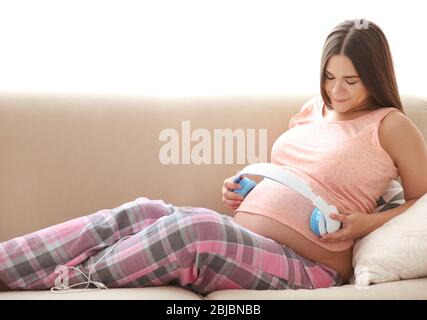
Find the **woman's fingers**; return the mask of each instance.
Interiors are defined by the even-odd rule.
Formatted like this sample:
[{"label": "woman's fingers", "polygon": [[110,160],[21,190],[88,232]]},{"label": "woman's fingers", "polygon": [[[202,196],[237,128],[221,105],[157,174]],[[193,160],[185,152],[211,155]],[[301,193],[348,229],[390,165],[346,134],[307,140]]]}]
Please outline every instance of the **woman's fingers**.
[{"label": "woman's fingers", "polygon": [[224,193],[224,197],[227,199],[232,200],[238,200],[242,201],[244,198],[243,196],[237,193],[231,191],[227,191]]},{"label": "woman's fingers", "polygon": [[222,190],[223,198],[223,202],[225,206],[231,209],[237,209],[240,205],[244,198],[243,196],[237,193],[232,191],[232,190],[241,188],[240,184],[236,183],[233,182],[236,177],[236,176],[232,177],[231,177],[224,180],[224,184]]},{"label": "woman's fingers", "polygon": [[224,204],[225,206],[229,208],[235,210],[233,209],[237,209],[240,206],[241,202],[242,201],[226,200],[225,199]]},{"label": "woman's fingers", "polygon": [[234,178],[229,178],[231,179],[226,179],[224,182],[224,186],[229,190],[237,189],[241,187],[240,184],[232,182],[234,181]]}]

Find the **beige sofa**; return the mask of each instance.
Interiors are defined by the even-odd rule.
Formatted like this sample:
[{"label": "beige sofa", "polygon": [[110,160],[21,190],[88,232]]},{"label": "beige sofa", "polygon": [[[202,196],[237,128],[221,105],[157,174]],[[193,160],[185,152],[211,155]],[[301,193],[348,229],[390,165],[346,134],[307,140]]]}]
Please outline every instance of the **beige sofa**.
[{"label": "beige sofa", "polygon": [[[175,129],[181,138],[184,134],[183,121],[190,126],[190,132],[202,127],[214,137],[214,129],[243,129],[244,135],[249,136],[247,129],[255,129],[256,140],[262,135],[262,128],[267,130],[267,162],[272,144],[279,135],[288,128],[289,119],[314,94],[271,96],[195,97],[157,97],[17,93],[0,93],[0,242],[8,239],[105,208],[112,208],[141,196],[162,200],[178,205],[204,206],[225,213],[231,212],[222,206],[221,187],[224,179],[231,176],[245,165],[238,162],[236,149],[231,164],[227,164],[224,158],[217,164],[196,164],[190,156],[190,164],[184,164],[183,154],[179,154],[179,164],[162,164],[159,154],[164,143],[159,137],[163,129]],[[306,290],[258,291],[252,290],[228,290],[211,293],[204,299],[427,299],[427,278],[423,278],[372,285],[366,290],[357,289],[351,284],[326,289]],[[0,299],[203,299],[199,295],[182,288],[168,286],[153,288],[95,290],[62,294],[55,294],[48,291],[13,292],[0,292]],[[403,100],[407,115],[415,122],[427,141],[427,100],[421,97],[405,95]],[[212,160],[215,155],[220,150],[212,150]],[[184,148],[184,141],[180,141],[180,149]]]}]

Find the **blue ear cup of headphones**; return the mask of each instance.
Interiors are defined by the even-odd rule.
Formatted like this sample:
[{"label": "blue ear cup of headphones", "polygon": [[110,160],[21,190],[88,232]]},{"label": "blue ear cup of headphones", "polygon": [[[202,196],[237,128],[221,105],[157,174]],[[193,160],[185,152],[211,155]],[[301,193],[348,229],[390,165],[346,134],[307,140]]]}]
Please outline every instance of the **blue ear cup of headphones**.
[{"label": "blue ear cup of headphones", "polygon": [[241,187],[242,188],[237,189],[233,189],[232,191],[241,195],[244,197],[256,186],[256,182],[250,179],[246,178],[241,179],[241,177],[237,177],[233,182],[235,183],[239,183]]},{"label": "blue ear cup of headphones", "polygon": [[[310,228],[313,233],[320,237],[324,234],[338,231],[341,227],[341,222],[340,222],[336,220],[332,220],[329,216],[325,218],[325,214],[316,207],[313,209],[310,219]],[[331,213],[338,212],[335,207],[331,207],[335,209],[335,210]],[[329,226],[328,224],[329,221]]]},{"label": "blue ear cup of headphones", "polygon": [[326,230],[326,222],[323,214],[318,208],[314,208],[311,215],[310,220],[310,228],[313,233],[320,237],[322,235],[321,230]]}]

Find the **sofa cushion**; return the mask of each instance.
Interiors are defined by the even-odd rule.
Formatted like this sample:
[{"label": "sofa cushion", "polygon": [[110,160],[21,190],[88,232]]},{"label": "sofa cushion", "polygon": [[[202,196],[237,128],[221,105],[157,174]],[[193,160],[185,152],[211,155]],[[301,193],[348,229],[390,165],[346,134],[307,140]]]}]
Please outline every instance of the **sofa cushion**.
[{"label": "sofa cushion", "polygon": [[209,300],[285,300],[377,300],[383,300],[392,299],[403,300],[407,299],[422,300],[427,299],[427,278],[418,279],[404,280],[377,284],[370,286],[365,290],[361,290],[350,284],[336,287],[313,289],[285,290],[223,290],[214,292],[204,297]]},{"label": "sofa cushion", "polygon": [[104,290],[94,289],[74,289],[67,291],[62,291],[54,293],[49,290],[31,291],[10,291],[0,292],[0,300],[83,300],[165,300],[200,300],[202,297],[188,289],[172,286],[161,286],[157,287],[135,288],[121,288]]},{"label": "sofa cushion", "polygon": [[401,300],[408,299],[412,299],[427,300],[427,278],[416,279],[388,282],[369,286],[367,290],[359,290],[352,285],[317,289],[281,290],[222,290],[214,292],[204,297],[199,296],[189,290],[172,286],[153,287],[147,288],[113,289],[106,290],[90,289],[68,293],[55,294],[48,290],[40,291],[20,291],[0,292],[0,300],[197,300],[201,299],[210,300],[317,300],[333,300],[340,299],[344,300],[373,299],[397,299]]}]

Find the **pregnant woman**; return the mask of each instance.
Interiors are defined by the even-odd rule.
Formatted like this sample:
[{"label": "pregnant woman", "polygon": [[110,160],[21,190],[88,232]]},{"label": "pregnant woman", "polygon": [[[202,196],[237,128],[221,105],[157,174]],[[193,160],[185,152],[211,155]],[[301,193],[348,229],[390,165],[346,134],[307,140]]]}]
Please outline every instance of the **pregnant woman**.
[{"label": "pregnant woman", "polygon": [[[229,216],[205,208],[181,207],[142,197],[113,209],[103,210],[0,243],[0,286],[9,290],[56,290],[91,287],[106,288],[178,285],[204,295],[220,289],[309,289],[329,287],[347,283],[352,275],[352,248],[355,240],[368,234],[407,209],[427,191],[427,149],[421,133],[404,113],[396,82],[391,55],[386,37],[378,26],[368,21],[343,21],[334,28],[326,39],[321,58],[320,94],[306,102],[298,113],[290,120],[289,129],[276,140],[271,151],[271,162],[303,179],[315,193],[337,208],[340,213],[330,217],[342,223],[342,229],[319,238],[309,230],[309,219],[314,207],[310,201],[288,187],[267,179],[263,180],[244,198],[232,190],[240,187],[232,177],[225,179],[222,189],[224,206],[233,210]],[[400,175],[406,201],[403,205],[379,214],[372,214],[377,200],[390,182]]]}]

